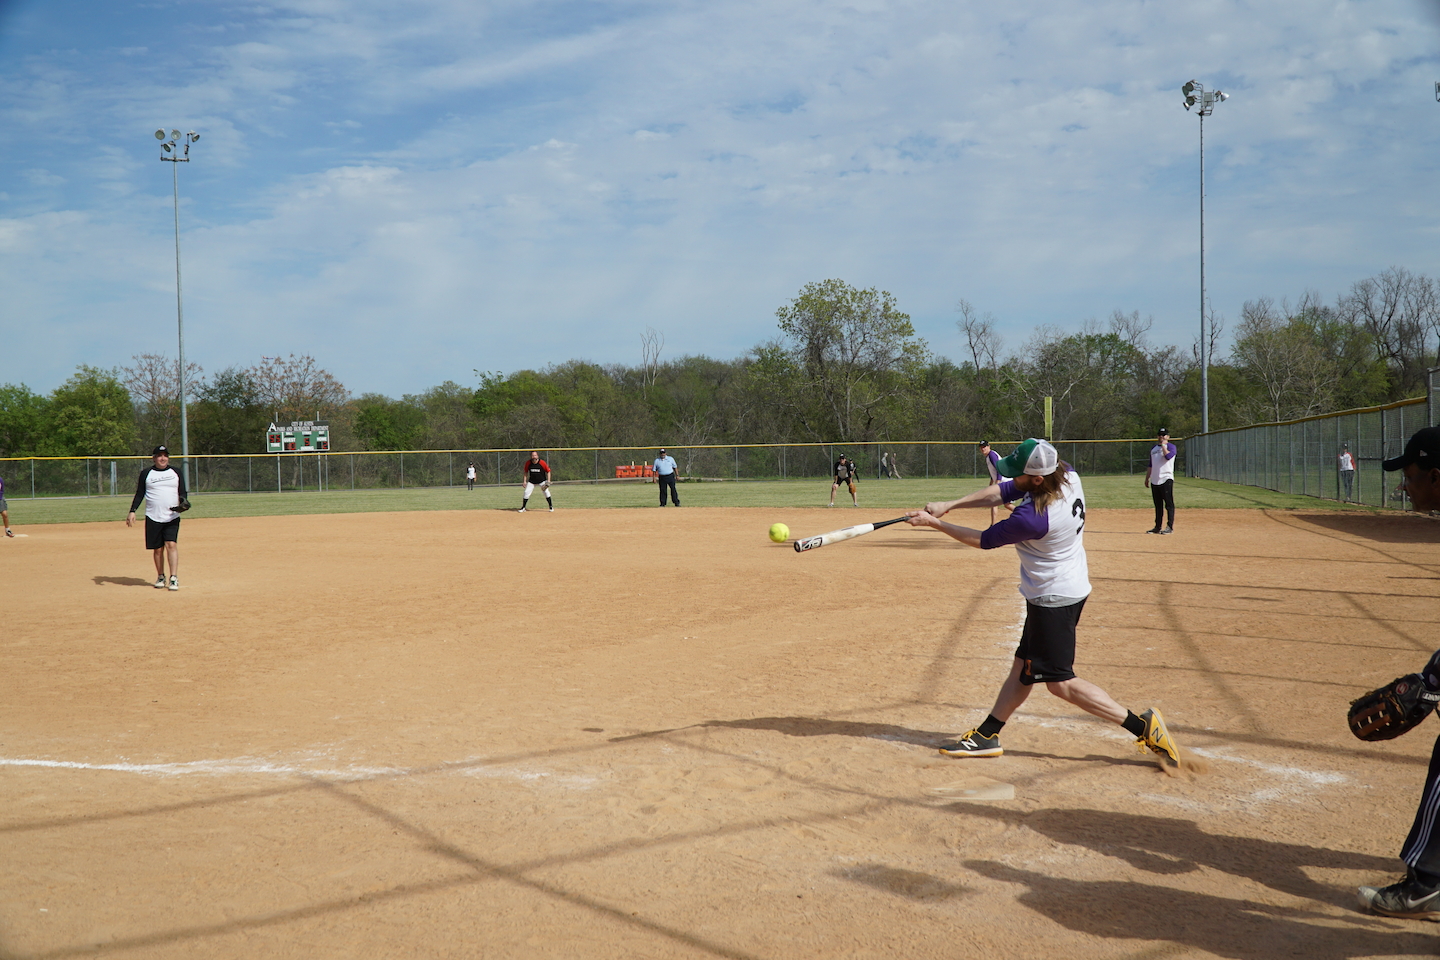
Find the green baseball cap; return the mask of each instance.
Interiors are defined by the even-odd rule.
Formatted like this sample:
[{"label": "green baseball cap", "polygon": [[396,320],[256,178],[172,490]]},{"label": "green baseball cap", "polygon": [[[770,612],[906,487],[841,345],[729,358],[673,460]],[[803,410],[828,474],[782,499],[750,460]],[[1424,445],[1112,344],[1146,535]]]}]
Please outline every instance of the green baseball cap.
[{"label": "green baseball cap", "polygon": [[1004,477],[1013,478],[1023,474],[1037,476],[1048,476],[1057,469],[1059,462],[1057,450],[1043,439],[1032,438],[1026,440],[1007,456],[1000,459],[996,469]]}]

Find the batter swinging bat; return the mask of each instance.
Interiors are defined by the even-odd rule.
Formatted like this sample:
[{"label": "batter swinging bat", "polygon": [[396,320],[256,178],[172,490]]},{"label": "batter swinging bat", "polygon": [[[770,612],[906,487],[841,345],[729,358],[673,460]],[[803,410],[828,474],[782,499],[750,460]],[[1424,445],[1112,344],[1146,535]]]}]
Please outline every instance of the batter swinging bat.
[{"label": "batter swinging bat", "polygon": [[873,531],[889,525],[905,521],[908,517],[900,517],[877,523],[868,523],[848,527],[812,537],[795,541],[794,548],[796,552],[802,552],[867,534]]}]

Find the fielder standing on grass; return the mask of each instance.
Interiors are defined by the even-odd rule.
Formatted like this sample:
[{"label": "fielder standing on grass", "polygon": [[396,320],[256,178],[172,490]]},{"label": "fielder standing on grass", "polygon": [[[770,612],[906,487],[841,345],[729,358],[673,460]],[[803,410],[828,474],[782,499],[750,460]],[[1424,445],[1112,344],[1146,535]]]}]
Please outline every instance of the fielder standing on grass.
[{"label": "fielder standing on grass", "polygon": [[667,489],[671,499],[676,507],[680,506],[677,485],[678,466],[674,458],[668,455],[665,449],[661,448],[653,464],[653,470],[659,490],[659,506],[666,506]]},{"label": "fielder standing on grass", "polygon": [[[1021,560],[1020,592],[1026,601],[1026,620],[1012,666],[991,711],[980,726],[939,747],[941,753],[955,757],[997,757],[1002,755],[999,732],[1028,697],[1034,684],[1044,683],[1049,692],[1091,714],[1116,723],[1135,736],[1143,753],[1145,747],[1179,765],[1179,753],[1160,712],[1152,708],[1137,716],[1115,701],[1101,688],[1074,675],[1076,628],[1091,588],[1083,539],[1085,516],[1084,494],[1079,475],[1068,465],[1059,461],[1056,449],[1045,440],[1028,439],[997,464],[998,473],[1007,479],[955,501],[933,503],[907,513],[910,525],[932,527],[969,546],[986,549],[1014,544]],[[1016,500],[1021,501],[1011,515],[983,532],[947,523],[938,519],[953,509],[993,507]]]},{"label": "fielder standing on grass", "polygon": [[532,452],[530,459],[526,461],[522,468],[524,483],[522,506],[518,512],[526,512],[529,500],[535,487],[539,486],[544,494],[550,512],[554,512],[553,502],[550,491],[551,481],[551,472],[547,463],[541,459],[538,452]]},{"label": "fielder standing on grass", "polygon": [[4,534],[5,538],[13,538],[15,535],[10,527],[8,516],[8,504],[5,498],[5,486],[3,478],[0,478],[0,522],[3,522]]},{"label": "fielder standing on grass", "polygon": [[834,479],[830,496],[829,506],[834,507],[834,499],[837,491],[842,484],[848,484],[848,489],[854,506],[858,507],[858,502],[854,464],[842,453],[834,466]]},{"label": "fielder standing on grass", "polygon": [[170,467],[167,447],[160,445],[152,450],[152,466],[141,471],[136,490],[126,521],[126,526],[133,526],[137,509],[143,501],[145,505],[145,548],[152,550],[157,577],[154,587],[160,589],[166,588],[165,568],[167,559],[169,566],[168,590],[179,590],[178,571],[178,537],[182,507],[189,504],[184,475]]},{"label": "fielder standing on grass", "polygon": [[[1175,445],[1169,442],[1168,430],[1163,427],[1159,429],[1156,445],[1152,447],[1144,482],[1151,492],[1155,513],[1154,527],[1146,532],[1152,534],[1172,534],[1175,514],[1174,495],[1174,462],[1178,451]],[[1164,529],[1161,528],[1162,513],[1168,509],[1168,522]]]},{"label": "fielder standing on grass", "polygon": [[467,490],[473,491],[475,482],[477,478],[476,466],[473,460],[468,463],[466,472]]},{"label": "fielder standing on grass", "polygon": [[[1408,869],[1404,879],[1382,888],[1362,886],[1358,891],[1361,904],[1376,913],[1387,916],[1432,921],[1440,920],[1440,834],[1437,830],[1437,816],[1440,812],[1440,737],[1433,747],[1426,779],[1413,825],[1398,855]],[[1381,462],[1385,471],[1403,470],[1403,484],[1417,513],[1440,509],[1440,427],[1433,426],[1422,429],[1412,436],[1400,456]],[[1424,685],[1431,694],[1440,691],[1440,650],[1436,650],[1421,672]]]}]

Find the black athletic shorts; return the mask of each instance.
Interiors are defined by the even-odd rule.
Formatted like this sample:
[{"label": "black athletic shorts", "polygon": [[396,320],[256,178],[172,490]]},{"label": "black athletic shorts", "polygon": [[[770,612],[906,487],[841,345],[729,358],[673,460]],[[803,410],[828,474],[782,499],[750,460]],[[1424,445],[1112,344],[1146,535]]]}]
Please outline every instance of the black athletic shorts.
[{"label": "black athletic shorts", "polygon": [[167,541],[172,542],[178,541],[178,535],[180,523],[179,517],[165,523],[157,522],[146,516],[145,521],[145,531],[146,549],[154,550],[162,548]]},{"label": "black athletic shorts", "polygon": [[1064,607],[1042,607],[1026,601],[1027,614],[1020,643],[1014,656],[1024,662],[1020,678],[1021,683],[1028,685],[1045,682],[1060,682],[1076,677],[1073,669],[1076,645],[1076,630],[1085,602],[1084,598],[1078,602]]}]

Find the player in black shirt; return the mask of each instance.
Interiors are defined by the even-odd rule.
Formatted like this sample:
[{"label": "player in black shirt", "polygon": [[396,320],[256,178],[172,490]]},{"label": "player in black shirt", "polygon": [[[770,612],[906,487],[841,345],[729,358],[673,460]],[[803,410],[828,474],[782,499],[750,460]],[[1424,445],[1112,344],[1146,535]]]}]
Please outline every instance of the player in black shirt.
[{"label": "player in black shirt", "polygon": [[538,452],[532,452],[530,459],[526,461],[522,469],[524,474],[524,490],[522,504],[519,512],[526,512],[528,502],[535,487],[539,485],[545,496],[550,512],[554,511],[553,500],[550,492],[551,480],[551,472],[547,463],[541,459]]},{"label": "player in black shirt", "polygon": [[849,492],[852,498],[853,505],[858,507],[858,499],[856,489],[856,473],[854,464],[843,453],[837,461],[834,467],[834,480],[832,487],[829,506],[833,507],[836,492],[842,484],[847,484]]}]

